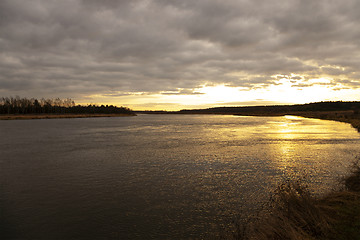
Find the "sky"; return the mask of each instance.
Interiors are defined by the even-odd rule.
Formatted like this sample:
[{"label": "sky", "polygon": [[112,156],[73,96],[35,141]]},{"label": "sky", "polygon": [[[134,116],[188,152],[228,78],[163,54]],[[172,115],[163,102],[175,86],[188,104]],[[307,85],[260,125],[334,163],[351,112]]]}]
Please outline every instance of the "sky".
[{"label": "sky", "polygon": [[0,97],[16,96],[32,98],[70,98],[81,104],[110,104],[129,107],[136,110],[173,110],[225,106],[266,105],[302,103],[321,101],[360,101],[360,1],[356,0],[152,0],[101,0],[0,0]]}]

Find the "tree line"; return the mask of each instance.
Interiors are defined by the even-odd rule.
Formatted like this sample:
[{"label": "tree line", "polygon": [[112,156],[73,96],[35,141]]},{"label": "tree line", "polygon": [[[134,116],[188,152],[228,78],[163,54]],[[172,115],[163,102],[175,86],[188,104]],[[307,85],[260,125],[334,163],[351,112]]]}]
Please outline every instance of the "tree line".
[{"label": "tree line", "polygon": [[347,102],[339,101],[329,101],[325,102],[320,102],[304,104],[288,105],[257,106],[237,107],[217,107],[204,109],[186,110],[182,110],[177,113],[192,114],[196,113],[199,114],[203,113],[220,114],[260,114],[287,114],[297,112],[314,112],[339,111],[343,111],[352,110],[356,113],[358,113],[360,109],[360,102],[358,101]]},{"label": "tree line", "polygon": [[38,99],[32,98],[30,99],[17,97],[0,97],[0,114],[133,114],[132,110],[126,107],[118,107],[111,105],[103,105],[99,106],[94,104],[90,104],[86,106],[82,105],[76,105],[74,101],[71,98],[63,99],[58,98],[54,99],[43,99],[45,98]]}]

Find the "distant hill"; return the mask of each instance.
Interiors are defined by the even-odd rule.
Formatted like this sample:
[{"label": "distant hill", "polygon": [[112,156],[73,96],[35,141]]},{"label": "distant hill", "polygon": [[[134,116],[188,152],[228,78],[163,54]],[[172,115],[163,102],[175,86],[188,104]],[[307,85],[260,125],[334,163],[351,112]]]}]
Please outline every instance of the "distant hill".
[{"label": "distant hill", "polygon": [[265,116],[273,115],[275,116],[296,113],[315,112],[347,111],[351,110],[357,113],[360,109],[360,101],[347,102],[339,101],[334,102],[328,101],[330,102],[319,102],[306,104],[286,105],[257,106],[235,107],[218,107],[203,109],[186,109],[178,111],[137,111],[138,113],[157,114],[220,114],[243,115],[252,115],[258,116],[267,115]]}]

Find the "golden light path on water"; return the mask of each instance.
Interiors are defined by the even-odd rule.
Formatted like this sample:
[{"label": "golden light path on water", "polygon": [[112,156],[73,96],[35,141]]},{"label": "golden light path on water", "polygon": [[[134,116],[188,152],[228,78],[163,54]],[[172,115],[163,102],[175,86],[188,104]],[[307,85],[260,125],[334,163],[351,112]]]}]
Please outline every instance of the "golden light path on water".
[{"label": "golden light path on water", "polygon": [[[269,127],[275,138],[279,138],[279,144],[274,144],[272,150],[277,159],[272,163],[288,178],[303,179],[307,179],[314,175],[318,174],[323,171],[323,177],[328,177],[329,172],[325,170],[325,165],[321,162],[325,162],[334,157],[328,155],[326,143],[331,144],[331,136],[337,135],[337,139],[340,140],[347,141],[347,137],[351,134],[352,129],[349,124],[323,120],[315,119],[310,119],[294,116],[284,116],[281,121],[267,122],[271,125]],[[323,191],[328,191],[328,183],[322,183],[311,189],[316,193]],[[334,158],[338,160],[332,164],[341,166],[343,160],[340,154]],[[336,181],[341,179],[339,175]],[[328,124],[322,124],[324,121]]]},{"label": "golden light path on water", "polygon": [[[286,178],[311,178],[317,175],[321,175],[325,178],[331,178],[328,166],[335,166],[341,169],[349,159],[344,159],[340,152],[332,152],[330,156],[329,146],[337,143],[338,140],[344,144],[337,144],[336,147],[342,149],[344,145],[350,139],[359,138],[355,131],[349,124],[332,121],[305,118],[301,117],[288,115],[283,117],[247,117],[238,116],[238,118],[251,119],[254,124],[241,124],[243,125],[230,124],[232,116],[229,116],[229,122],[227,122],[226,127],[218,126],[213,129],[208,129],[208,133],[207,137],[228,146],[226,151],[241,152],[243,157],[251,156],[255,156],[266,161],[274,171],[282,172],[282,176]],[[318,181],[314,186],[319,192],[328,190],[329,184],[335,184],[335,182],[322,184]],[[261,125],[256,124],[260,120],[266,123]],[[243,147],[240,142],[246,142]],[[226,116],[221,117],[226,119]]]},{"label": "golden light path on water", "polygon": [[[286,141],[282,141],[278,146],[278,149],[280,157],[279,166],[278,166],[282,171],[286,171],[286,169],[296,166],[296,156],[298,156],[299,146],[294,145],[293,141],[300,138],[302,136],[298,133],[301,133],[297,127],[301,121],[302,117],[290,116],[284,116],[285,122],[281,122],[278,124],[274,124],[273,128],[277,135],[280,139],[284,139]],[[311,133],[311,128],[309,128],[306,134]],[[318,134],[318,130],[313,132]]]}]

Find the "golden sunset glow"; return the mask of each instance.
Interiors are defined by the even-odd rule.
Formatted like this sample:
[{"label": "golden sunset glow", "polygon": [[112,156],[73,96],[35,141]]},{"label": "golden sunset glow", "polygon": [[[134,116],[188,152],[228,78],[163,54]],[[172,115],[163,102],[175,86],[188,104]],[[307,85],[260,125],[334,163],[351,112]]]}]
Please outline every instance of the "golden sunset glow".
[{"label": "golden sunset glow", "polygon": [[347,101],[360,100],[360,91],[357,89],[344,89],[340,91],[335,90],[327,85],[330,79],[324,78],[318,79],[310,79],[307,84],[315,84],[311,86],[296,85],[285,79],[279,80],[276,85],[271,85],[266,87],[247,89],[239,87],[231,87],[224,84],[212,86],[204,86],[190,90],[195,94],[181,94],[181,90],[175,94],[166,92],[166,94],[162,93],[129,93],[123,96],[114,97],[110,97],[102,95],[91,95],[86,98],[81,100],[80,103],[99,103],[116,105],[122,104],[137,110],[177,110],[195,108],[205,108],[219,106],[275,105],[288,104],[300,104],[321,101],[333,101],[342,100]]}]

